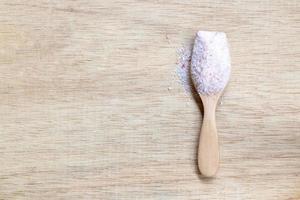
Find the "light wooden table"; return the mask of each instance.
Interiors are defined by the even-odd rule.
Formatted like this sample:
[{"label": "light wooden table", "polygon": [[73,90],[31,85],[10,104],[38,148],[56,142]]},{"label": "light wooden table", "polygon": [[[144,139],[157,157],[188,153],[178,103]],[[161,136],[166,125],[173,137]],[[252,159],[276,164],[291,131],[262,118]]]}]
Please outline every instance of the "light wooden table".
[{"label": "light wooden table", "polygon": [[[118,0],[68,0],[62,1],[38,0],[0,0],[0,6],[0,139],[0,199],[73,199],[128,200],[247,200],[300,200],[300,37],[300,2],[296,0],[264,0],[208,1]],[[217,113],[221,150],[221,168],[216,179],[200,179],[196,165],[196,155],[201,116],[197,105],[191,97],[185,93],[174,71],[177,57],[176,48],[191,43],[195,33],[198,29],[224,31],[228,34],[231,47],[232,63],[232,78]]]}]

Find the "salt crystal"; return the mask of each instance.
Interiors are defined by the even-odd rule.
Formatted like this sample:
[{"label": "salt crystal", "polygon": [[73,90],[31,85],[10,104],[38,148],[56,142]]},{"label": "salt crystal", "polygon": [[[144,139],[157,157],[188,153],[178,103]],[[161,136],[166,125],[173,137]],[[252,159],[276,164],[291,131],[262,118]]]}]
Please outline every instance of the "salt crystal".
[{"label": "salt crystal", "polygon": [[217,32],[199,31],[196,36],[193,51],[191,62],[191,73],[193,82],[198,93],[208,95],[212,95],[222,91],[225,87],[229,79],[230,73],[230,57],[228,44],[226,34],[222,32]]},{"label": "salt crystal", "polygon": [[186,47],[179,48],[178,51],[179,58],[178,58],[176,70],[178,76],[185,90],[188,94],[191,94],[192,92],[192,84],[193,84],[191,80],[190,71],[191,52],[191,48],[189,48],[185,46]]}]

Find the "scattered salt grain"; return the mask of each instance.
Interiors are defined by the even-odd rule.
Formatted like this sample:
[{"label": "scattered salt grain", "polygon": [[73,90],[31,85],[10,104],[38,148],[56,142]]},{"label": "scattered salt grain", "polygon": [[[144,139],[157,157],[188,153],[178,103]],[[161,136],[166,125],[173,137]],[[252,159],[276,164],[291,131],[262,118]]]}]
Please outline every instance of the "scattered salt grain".
[{"label": "scattered salt grain", "polygon": [[177,63],[176,71],[179,78],[185,90],[188,94],[191,94],[192,92],[192,84],[193,84],[191,79],[190,70],[191,55],[192,51],[191,48],[185,46],[180,48],[177,51],[179,57]]}]

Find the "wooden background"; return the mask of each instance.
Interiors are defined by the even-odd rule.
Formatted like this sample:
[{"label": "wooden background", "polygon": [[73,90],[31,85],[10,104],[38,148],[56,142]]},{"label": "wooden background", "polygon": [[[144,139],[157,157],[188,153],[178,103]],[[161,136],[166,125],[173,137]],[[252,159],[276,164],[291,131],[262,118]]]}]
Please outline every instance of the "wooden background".
[{"label": "wooden background", "polygon": [[[300,27],[300,2],[296,0],[237,0],[233,1],[209,0],[172,1],[154,0],[85,0],[27,0],[0,0],[0,163],[0,199],[63,199],[144,200],[291,200],[300,199]],[[221,168],[216,179],[203,179],[199,177],[195,161],[201,118],[201,114],[195,101],[185,93],[174,71],[177,58],[176,50],[183,45],[189,45],[198,29],[226,32],[230,41],[232,60],[232,78],[217,112],[221,151]]]}]

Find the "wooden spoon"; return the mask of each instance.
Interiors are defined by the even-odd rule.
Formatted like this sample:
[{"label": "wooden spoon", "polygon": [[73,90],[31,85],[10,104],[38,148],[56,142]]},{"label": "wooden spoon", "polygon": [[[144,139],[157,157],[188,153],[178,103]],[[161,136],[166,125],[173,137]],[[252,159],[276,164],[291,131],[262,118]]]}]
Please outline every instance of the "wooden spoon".
[{"label": "wooden spoon", "polygon": [[230,74],[230,60],[229,49],[226,34],[221,32],[217,32],[199,31],[196,36],[193,51],[191,62],[191,76],[196,89],[202,100],[204,111],[203,121],[200,136],[198,155],[198,163],[199,169],[202,175],[208,177],[214,176],[216,174],[219,167],[219,149],[217,132],[215,118],[216,107],[221,94],[228,82]]}]

